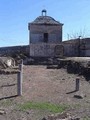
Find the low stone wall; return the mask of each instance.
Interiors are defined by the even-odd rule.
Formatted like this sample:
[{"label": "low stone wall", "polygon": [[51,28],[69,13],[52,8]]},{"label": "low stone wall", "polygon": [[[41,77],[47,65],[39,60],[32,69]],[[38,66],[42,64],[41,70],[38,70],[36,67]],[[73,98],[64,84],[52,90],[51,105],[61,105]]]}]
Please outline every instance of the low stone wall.
[{"label": "low stone wall", "polygon": [[19,46],[5,47],[1,47],[0,50],[0,57],[3,56],[11,56],[17,54],[24,53],[28,55],[29,55],[29,45],[25,45],[27,46]]},{"label": "low stone wall", "polygon": [[62,42],[64,46],[65,51],[64,49],[65,52],[65,56],[67,56],[70,57],[68,56],[72,57],[70,56],[77,57],[75,56],[80,57],[90,57],[90,38],[79,39],[78,37],[78,39],[74,39]]}]

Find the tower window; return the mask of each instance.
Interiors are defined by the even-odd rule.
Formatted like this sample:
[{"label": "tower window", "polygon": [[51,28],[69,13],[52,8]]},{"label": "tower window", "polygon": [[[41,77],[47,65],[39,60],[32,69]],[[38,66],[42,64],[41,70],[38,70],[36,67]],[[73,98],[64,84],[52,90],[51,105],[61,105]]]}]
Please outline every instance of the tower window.
[{"label": "tower window", "polygon": [[48,41],[48,33],[44,33],[44,42],[47,43]]}]

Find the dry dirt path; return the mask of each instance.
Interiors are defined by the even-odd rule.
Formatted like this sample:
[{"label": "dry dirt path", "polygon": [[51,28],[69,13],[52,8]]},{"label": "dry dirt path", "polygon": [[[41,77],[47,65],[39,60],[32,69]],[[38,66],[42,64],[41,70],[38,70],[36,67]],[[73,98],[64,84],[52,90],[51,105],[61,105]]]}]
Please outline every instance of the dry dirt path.
[{"label": "dry dirt path", "polygon": [[[4,100],[0,100],[0,108],[4,108],[7,110],[7,114],[2,116],[0,114],[0,120],[9,120],[13,119],[21,120],[29,120],[30,117],[31,119],[32,120],[37,120],[37,118],[35,116],[40,113],[38,113],[34,111],[27,115],[26,113],[16,111],[16,112],[12,109],[16,108],[14,107],[16,104],[23,103],[27,101],[40,102],[48,102],[56,104],[63,104],[63,103],[71,106],[75,106],[71,109],[67,111],[70,112],[75,115],[82,116],[89,116],[90,114],[90,83],[86,81],[85,80],[83,76],[80,76],[80,92],[86,95],[87,96],[82,99],[77,99],[73,97],[76,93],[74,92],[70,94],[66,94],[69,92],[71,92],[75,90],[75,82],[77,75],[73,74],[68,74],[66,70],[64,69],[47,69],[47,66],[39,66],[41,65],[36,66],[32,65],[33,66],[24,66],[23,73],[23,93],[22,97],[20,97],[10,98],[10,103],[11,101],[12,105],[11,104],[4,107],[2,104]],[[17,80],[16,79],[17,76],[13,74],[14,75],[10,75],[4,76],[6,75],[0,75],[0,97],[4,96],[15,95],[17,90],[15,89],[17,88],[16,85]],[[12,84],[13,85],[7,88],[5,87],[2,88],[1,86],[5,84],[6,86],[7,82],[8,84]],[[5,100],[8,101],[8,100],[9,99]],[[45,113],[41,114],[44,115],[44,114]],[[23,119],[22,118],[23,116]]]}]

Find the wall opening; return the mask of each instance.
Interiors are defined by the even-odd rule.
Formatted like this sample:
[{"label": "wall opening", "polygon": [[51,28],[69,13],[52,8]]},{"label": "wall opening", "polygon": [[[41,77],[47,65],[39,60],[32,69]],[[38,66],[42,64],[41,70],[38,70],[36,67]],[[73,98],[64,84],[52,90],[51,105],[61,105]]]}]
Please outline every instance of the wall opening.
[{"label": "wall opening", "polygon": [[44,33],[44,42],[46,42],[47,44],[48,40],[48,33]]},{"label": "wall opening", "polygon": [[54,50],[55,52],[55,56],[58,57],[63,57],[64,53],[64,46],[62,45],[56,45]]}]

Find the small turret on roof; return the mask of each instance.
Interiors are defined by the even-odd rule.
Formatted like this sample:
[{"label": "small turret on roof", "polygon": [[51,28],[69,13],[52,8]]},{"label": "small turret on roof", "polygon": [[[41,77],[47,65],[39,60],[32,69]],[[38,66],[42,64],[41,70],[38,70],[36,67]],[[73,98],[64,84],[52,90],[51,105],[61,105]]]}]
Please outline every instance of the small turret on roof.
[{"label": "small turret on roof", "polygon": [[43,9],[42,12],[42,16],[46,16],[47,14],[47,10]]},{"label": "small turret on roof", "polygon": [[63,24],[57,21],[53,18],[49,16],[47,16],[47,10],[43,9],[42,11],[42,15],[38,17],[32,22],[30,23],[33,24],[44,24],[57,25],[63,25]]}]

